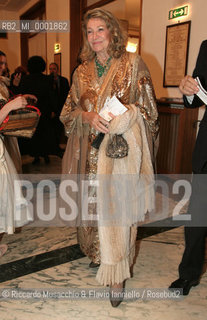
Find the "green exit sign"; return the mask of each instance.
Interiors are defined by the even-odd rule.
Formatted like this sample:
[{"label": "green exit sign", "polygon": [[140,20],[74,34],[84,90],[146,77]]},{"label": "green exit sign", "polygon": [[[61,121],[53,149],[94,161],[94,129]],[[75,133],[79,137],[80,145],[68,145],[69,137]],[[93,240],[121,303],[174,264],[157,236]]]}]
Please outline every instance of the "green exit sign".
[{"label": "green exit sign", "polygon": [[169,20],[172,19],[179,17],[180,17],[184,16],[188,14],[188,6],[184,6],[184,7],[177,8],[173,10],[170,10],[169,13]]}]

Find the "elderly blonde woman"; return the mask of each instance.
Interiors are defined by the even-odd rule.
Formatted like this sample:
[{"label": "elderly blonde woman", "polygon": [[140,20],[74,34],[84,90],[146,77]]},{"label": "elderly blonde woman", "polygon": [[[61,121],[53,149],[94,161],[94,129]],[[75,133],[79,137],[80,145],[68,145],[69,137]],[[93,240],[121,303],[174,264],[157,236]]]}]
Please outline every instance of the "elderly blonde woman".
[{"label": "elderly blonde woman", "polygon": [[[153,184],[153,176],[154,146],[158,131],[157,117],[158,117],[153,88],[149,72],[145,64],[139,55],[126,53],[125,45],[126,39],[116,18],[109,12],[98,8],[87,12],[84,17],[83,24],[83,47],[80,55],[82,63],[76,70],[73,76],[73,83],[60,117],[64,124],[68,140],[66,151],[63,160],[63,173],[74,174],[85,174],[90,181],[100,177],[126,175],[130,174],[138,178],[142,174],[148,176],[144,192],[140,197],[141,191],[135,189],[133,199],[137,205],[127,218],[127,223],[117,224],[117,221],[113,221],[113,210],[117,211],[117,199],[113,198],[112,192],[112,184],[106,191],[107,195],[102,193],[104,186],[97,189],[92,187],[88,189],[90,198],[97,198],[97,206],[93,203],[89,203],[89,214],[93,214],[97,211],[99,219],[98,228],[91,226],[82,226],[78,228],[78,237],[81,249],[92,261],[96,265],[100,264],[96,279],[102,284],[111,286],[111,293],[116,288],[122,292],[125,279],[130,278],[130,269],[134,256],[134,251],[137,229],[136,225],[138,221],[143,220],[145,213],[152,208],[153,190],[147,187]],[[110,113],[112,120],[108,121],[99,114],[107,99],[115,97],[128,109],[125,113],[116,117]],[[125,155],[113,154],[114,145],[110,156],[110,140],[113,145],[113,138],[119,140],[120,145],[117,149],[128,149]],[[101,134],[104,138],[98,150],[94,143]],[[111,298],[112,306],[117,307],[122,299],[116,301]],[[120,212],[120,220],[129,208],[125,205],[125,212]],[[110,202],[114,202],[111,209]],[[141,197],[143,201],[138,201]]]}]

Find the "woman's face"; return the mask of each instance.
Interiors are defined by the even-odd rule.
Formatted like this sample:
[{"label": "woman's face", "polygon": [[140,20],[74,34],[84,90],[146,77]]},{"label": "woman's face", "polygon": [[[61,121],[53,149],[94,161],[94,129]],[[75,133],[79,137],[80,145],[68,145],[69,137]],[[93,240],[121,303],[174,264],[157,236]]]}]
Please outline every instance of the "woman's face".
[{"label": "woman's face", "polygon": [[103,53],[107,53],[107,49],[110,42],[110,32],[107,28],[105,21],[101,19],[97,18],[92,18],[88,21],[87,28],[87,38],[89,43],[92,50],[98,54]]}]

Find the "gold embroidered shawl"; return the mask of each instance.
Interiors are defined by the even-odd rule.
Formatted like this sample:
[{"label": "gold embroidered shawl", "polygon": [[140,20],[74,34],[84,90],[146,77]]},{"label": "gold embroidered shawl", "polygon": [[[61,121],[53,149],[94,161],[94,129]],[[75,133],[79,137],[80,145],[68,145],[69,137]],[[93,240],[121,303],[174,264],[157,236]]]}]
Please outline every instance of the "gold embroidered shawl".
[{"label": "gold embroidered shawl", "polygon": [[[101,264],[97,274],[97,280],[104,285],[110,285],[116,283],[120,283],[124,280],[130,277],[129,271],[130,263],[133,259],[134,253],[134,247],[130,240],[130,227],[137,225],[138,221],[143,221],[146,213],[154,208],[154,176],[153,171],[144,122],[139,108],[130,103],[128,111],[112,120],[109,126],[109,134],[106,134],[103,141],[100,146],[98,158],[98,171],[97,179],[99,183],[97,190],[97,194],[98,230],[100,242]],[[113,159],[106,156],[106,148],[111,134],[122,134],[129,146],[128,156],[120,159]]]},{"label": "gold embroidered shawl", "polygon": [[94,60],[89,62],[85,62],[76,69],[73,78],[73,83],[65,104],[60,115],[60,119],[63,123],[65,127],[65,132],[68,137],[66,151],[63,160],[62,172],[67,174],[70,173],[86,173],[86,163],[91,150],[90,145],[91,140],[97,133],[86,124],[82,124],[82,111],[99,111],[102,107],[106,98],[115,95],[124,105],[135,104],[139,109],[146,125],[147,136],[152,158],[154,158],[154,147],[158,132],[158,116],[154,92],[149,71],[140,56],[135,54],[130,54],[126,52],[121,58],[112,60],[110,69],[104,79],[99,80],[96,74]]}]

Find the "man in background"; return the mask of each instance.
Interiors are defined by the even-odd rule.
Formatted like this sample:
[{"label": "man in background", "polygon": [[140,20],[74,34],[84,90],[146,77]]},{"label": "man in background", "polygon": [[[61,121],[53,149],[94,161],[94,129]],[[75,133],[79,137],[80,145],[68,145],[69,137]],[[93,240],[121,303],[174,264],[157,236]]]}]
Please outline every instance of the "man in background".
[{"label": "man in background", "polygon": [[[185,248],[181,262],[179,266],[179,278],[170,285],[169,290],[175,290],[178,288],[182,289],[182,294],[187,296],[192,286],[198,286],[203,271],[205,255],[205,241],[207,234],[207,107],[205,104],[205,112],[200,124],[199,130],[193,154],[192,166],[193,168],[192,193],[189,205],[188,212],[191,216],[191,220],[189,226],[185,226]],[[185,107],[190,108],[197,108],[203,106],[204,102],[199,98],[197,94],[199,90],[198,83],[194,78],[198,77],[204,89],[207,91],[207,40],[204,40],[201,45],[196,64],[192,77],[188,75],[181,81],[179,88],[182,93]]]},{"label": "man in background", "polygon": [[69,91],[69,84],[68,80],[60,75],[59,74],[59,70],[58,66],[55,62],[51,62],[49,66],[49,72],[51,77],[52,85],[54,93],[55,101],[55,109],[53,110],[53,114],[52,119],[53,123],[56,133],[58,144],[60,144],[64,136],[64,128],[62,123],[60,122],[59,117]]}]

